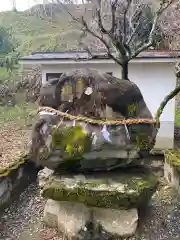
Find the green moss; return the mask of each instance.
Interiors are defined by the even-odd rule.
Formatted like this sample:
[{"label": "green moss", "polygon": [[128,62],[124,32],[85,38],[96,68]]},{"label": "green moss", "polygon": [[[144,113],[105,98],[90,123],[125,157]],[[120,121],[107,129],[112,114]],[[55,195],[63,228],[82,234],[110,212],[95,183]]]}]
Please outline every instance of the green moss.
[{"label": "green moss", "polygon": [[134,207],[141,207],[147,203],[156,189],[158,184],[157,178],[151,173],[147,175],[135,175],[120,173],[120,176],[118,177],[112,182],[111,179],[89,179],[84,182],[79,182],[71,177],[69,180],[72,184],[69,184],[58,178],[51,179],[49,183],[45,186],[42,192],[42,196],[46,198],[50,198],[57,201],[71,201],[84,203],[89,206],[110,208],[121,209],[128,209]]},{"label": "green moss", "polygon": [[180,151],[167,150],[166,152],[165,150],[165,159],[168,164],[176,169],[180,175]]},{"label": "green moss", "polygon": [[147,134],[138,134],[136,137],[136,146],[139,148],[144,150],[149,148],[149,140],[147,136]]},{"label": "green moss", "polygon": [[134,116],[136,112],[137,106],[135,104],[131,104],[129,105],[128,106],[128,113],[129,117],[134,117]]},{"label": "green moss", "polygon": [[59,148],[60,149],[65,149],[65,152],[62,158],[70,160],[82,158],[82,155],[89,150],[90,150],[91,143],[90,136],[87,135],[80,126],[76,125],[78,126],[73,127],[55,128],[53,129],[52,136],[52,148],[55,149]]},{"label": "green moss", "polygon": [[178,109],[176,109],[175,116],[175,127],[180,127],[180,110]]}]

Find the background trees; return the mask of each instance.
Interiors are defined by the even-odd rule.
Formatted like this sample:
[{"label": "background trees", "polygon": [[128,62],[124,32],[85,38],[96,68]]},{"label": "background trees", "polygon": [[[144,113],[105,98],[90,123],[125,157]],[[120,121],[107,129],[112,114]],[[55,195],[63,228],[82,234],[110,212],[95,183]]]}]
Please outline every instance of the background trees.
[{"label": "background trees", "polygon": [[93,55],[92,49],[85,45],[85,40],[89,34],[98,40],[95,48],[96,51],[105,50],[108,56],[121,66],[122,76],[123,80],[128,80],[128,64],[130,60],[134,58],[142,52],[151,48],[160,49],[165,49],[170,48],[170,45],[174,36],[174,30],[176,30],[176,36],[179,29],[176,24],[176,29],[172,30],[170,30],[172,22],[176,21],[175,15],[169,12],[176,10],[180,12],[177,8],[178,1],[174,0],[162,0],[158,1],[138,0],[100,0],[88,2],[82,2],[84,9],[84,14],[80,16],[75,16],[69,11],[68,6],[70,4],[60,0],[54,0],[53,3],[61,4],[66,9],[73,19],[80,27],[82,31],[80,44]]}]

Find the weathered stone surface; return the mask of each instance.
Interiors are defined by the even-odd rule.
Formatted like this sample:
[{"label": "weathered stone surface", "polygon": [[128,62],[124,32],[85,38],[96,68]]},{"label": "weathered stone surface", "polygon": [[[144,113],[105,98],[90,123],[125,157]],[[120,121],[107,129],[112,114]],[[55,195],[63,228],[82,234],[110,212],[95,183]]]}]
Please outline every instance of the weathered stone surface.
[{"label": "weathered stone surface", "polygon": [[[19,165],[17,161],[17,165],[15,164],[8,169],[5,169],[1,174],[5,176],[0,176],[0,211],[2,211],[11,203],[15,201],[26,187],[33,181],[35,181],[37,174],[38,169],[35,168],[35,167],[33,163],[27,160],[24,164]],[[23,157],[28,159],[29,159],[28,156]]]},{"label": "weathered stone surface", "polygon": [[138,223],[138,213],[137,209],[121,210],[113,209],[93,208],[93,220],[102,226],[104,230],[111,234],[115,236],[128,237],[134,235],[136,231]]},{"label": "weathered stone surface", "polygon": [[165,159],[168,164],[176,169],[179,173],[180,175],[180,152],[178,151],[174,151],[169,150],[165,151]]},{"label": "weathered stone surface", "polygon": [[[97,137],[93,131],[93,136],[96,137],[96,141],[94,144],[94,139],[91,134],[87,129],[84,129],[82,125],[72,127],[72,122],[66,122],[67,126],[62,128],[53,128],[52,134],[52,146],[50,149],[48,148],[51,144],[51,143],[47,143],[46,135],[50,136],[43,131],[42,132],[46,140],[46,144],[45,153],[41,160],[41,165],[47,167],[51,169],[57,169],[66,168],[82,170],[110,170],[117,167],[129,165],[135,159],[139,159],[140,157],[138,153],[139,149],[127,144],[128,145],[122,147],[120,137],[118,132],[114,133],[115,129],[113,131],[114,136],[111,135],[112,142],[110,143],[107,142],[102,135],[100,129],[96,129],[98,132]],[[47,124],[43,129],[47,129],[50,134],[51,130],[48,129],[51,126]],[[49,151],[47,153],[47,147]],[[67,124],[71,124],[70,126]]]},{"label": "weathered stone surface", "polygon": [[139,156],[137,150],[132,150],[120,149],[118,150],[108,150],[94,151],[83,155],[83,159],[80,160],[80,164],[82,169],[86,170],[90,169],[91,170],[109,170],[120,167],[127,166],[131,163],[134,162],[135,158],[139,160]]},{"label": "weathered stone surface", "polygon": [[136,208],[140,207],[146,204],[156,189],[158,182],[156,177],[152,173],[148,172],[137,171],[129,170],[126,173],[125,169],[124,172],[120,171],[114,171],[106,173],[98,173],[89,175],[85,175],[80,177],[78,175],[52,176],[47,182],[42,190],[42,196],[46,198],[51,199],[58,201],[71,201],[84,203],[89,206],[99,207],[106,208],[123,209]]},{"label": "weathered stone surface", "polygon": [[[76,112],[78,116],[79,115],[85,115],[92,116],[96,109],[96,114],[98,114],[101,107],[99,103],[101,101],[104,105],[110,107],[115,112],[126,119],[131,118],[138,118],[136,119],[144,118],[153,119],[152,115],[147,107],[141,92],[137,85],[134,82],[122,80],[110,75],[101,73],[93,69],[76,69],[66,73],[62,74],[58,83],[56,92],[59,97],[59,91],[60,87],[62,88],[66,84],[73,85],[80,81],[82,86],[81,91],[80,97],[79,101],[76,101],[75,105],[72,110]],[[131,141],[136,141],[136,137],[138,134],[143,132],[149,146],[146,146],[146,150],[150,150],[153,146],[154,142],[152,140],[156,137],[157,131],[153,125],[149,124],[134,124],[136,125],[127,126],[131,137]],[[93,91],[89,98],[83,99],[83,93],[89,85],[89,83]],[[74,94],[72,90],[72,94],[67,95],[67,102],[71,99]],[[96,102],[96,108],[94,108],[94,102]],[[144,143],[141,147],[141,149],[144,148]]]},{"label": "weathered stone surface", "polygon": [[164,175],[165,179],[172,185],[178,189],[179,191],[180,187],[180,154],[179,152],[167,151],[166,150],[165,154]]},{"label": "weathered stone surface", "polygon": [[[77,69],[66,73],[62,74],[58,82],[51,86],[43,86],[42,93],[42,101],[41,105],[45,105],[59,110],[65,112],[78,116],[84,116],[95,119],[144,119],[153,119],[152,115],[147,107],[141,92],[139,88],[132,81],[125,81],[106,74],[104,74],[92,69]],[[97,161],[102,161],[97,168],[106,170],[107,166],[111,165],[102,156],[106,156],[106,151],[109,151],[107,158],[111,160],[120,159],[113,167],[118,166],[124,166],[132,162],[134,158],[138,158],[148,154],[155,143],[155,139],[157,132],[156,126],[150,123],[146,124],[142,123],[138,124],[116,125],[107,125],[106,128],[106,137],[101,125],[96,125],[84,122],[86,134],[82,135],[82,130],[79,138],[77,131],[78,125],[74,126],[74,120],[71,125],[71,129],[67,129],[67,124],[63,119],[56,129],[52,134],[52,149],[50,150],[51,156],[47,157],[46,161],[41,162],[43,166],[53,169],[57,169],[64,159],[76,159],[82,170],[86,168],[90,169],[90,165],[87,161],[91,156],[94,160],[93,152],[96,151],[96,155]],[[52,125],[56,124],[51,115],[50,119],[47,115],[43,117],[49,119]],[[54,156],[53,150],[61,150],[60,156]],[[47,142],[46,133],[40,133],[46,144]],[[92,161],[91,170],[97,170],[95,165]],[[88,88],[92,90],[90,94],[86,93]],[[136,152],[130,155],[128,151],[132,150]],[[80,158],[85,161],[79,162]],[[77,120],[78,124],[83,123]],[[117,153],[119,149],[123,150]],[[64,91],[67,87],[68,91]],[[44,145],[49,146],[49,143]],[[102,160],[104,160],[104,167]]]},{"label": "weathered stone surface", "polygon": [[86,160],[90,160],[90,161],[94,159],[96,160],[100,159],[100,160],[117,159],[121,159],[125,161],[125,160],[132,159],[139,158],[139,156],[136,150],[129,150],[129,151],[125,149],[119,150],[110,150],[106,149],[108,150],[97,151],[99,152],[94,151],[83,155],[83,158]]},{"label": "weathered stone surface", "polygon": [[77,237],[78,234],[80,230],[85,228],[86,222],[90,221],[90,209],[83,204],[79,203],[67,202],[61,202],[50,200],[48,200],[45,206],[44,213],[44,221],[48,226],[56,228],[62,233],[70,239]]},{"label": "weathered stone surface", "polygon": [[8,177],[6,178],[2,181],[0,183],[0,206],[5,203],[5,202],[9,200],[11,191],[12,189],[12,185],[9,178]]},{"label": "weathered stone surface", "polygon": [[49,170],[46,166],[45,168],[39,171],[38,174],[38,180],[40,188],[44,187],[44,186],[46,182],[49,178],[49,177],[53,175],[54,171],[50,169]]},{"label": "weathered stone surface", "polygon": [[168,183],[172,185],[178,189],[179,189],[180,185],[180,178],[178,173],[177,170],[168,163],[165,160],[164,169],[164,176],[167,181],[168,181]]},{"label": "weathered stone surface", "polygon": [[[111,236],[111,238],[106,238],[108,239],[112,239],[112,237],[127,237],[134,235],[137,227],[138,219],[138,213],[137,209],[121,210],[114,209],[94,208],[88,207],[83,204],[79,203],[71,202],[64,202],[54,201],[49,199],[45,205],[44,214],[44,221],[49,227],[53,227],[58,229],[63,235],[69,239],[87,239],[87,236],[92,236],[88,239],[96,239],[93,237],[99,235],[100,239],[106,239],[102,236]],[[98,226],[103,229],[102,232],[98,230]],[[91,224],[91,228],[87,227]]]}]

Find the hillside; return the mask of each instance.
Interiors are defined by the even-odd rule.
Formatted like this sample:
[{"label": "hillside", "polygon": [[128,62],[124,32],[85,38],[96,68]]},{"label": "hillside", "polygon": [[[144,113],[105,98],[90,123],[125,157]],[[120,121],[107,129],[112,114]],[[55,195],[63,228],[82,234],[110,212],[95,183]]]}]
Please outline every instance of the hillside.
[{"label": "hillside", "polygon": [[[12,12],[14,11],[2,12],[0,14],[0,24],[11,32],[12,36],[18,43],[18,51],[23,55],[29,54],[34,51],[45,51],[62,50],[69,49],[73,50],[77,48],[79,35],[79,31],[77,27],[65,10],[59,7],[46,6],[46,8],[42,5],[37,5],[27,11],[21,12]],[[79,13],[79,8],[76,12],[76,9],[70,6],[73,14]],[[51,7],[51,11],[47,10]]]},{"label": "hillside", "polygon": [[[0,25],[7,29],[12,35],[14,41],[18,42],[18,46],[16,50],[22,54],[20,55],[26,55],[30,54],[34,51],[53,51],[72,50],[76,50],[79,46],[78,41],[80,37],[80,31],[76,22],[74,22],[63,6],[59,4],[48,4],[44,5],[42,4],[38,4],[28,10],[21,12],[7,11],[9,12],[0,12]],[[85,5],[87,6],[81,5],[76,6],[72,4],[67,4],[66,7],[71,14],[77,17],[85,14],[84,7],[86,7],[86,20],[92,20],[92,5],[93,4],[89,3]],[[88,36],[86,39],[86,43],[88,46],[97,44],[93,41],[92,42],[92,37]],[[154,8],[157,8],[156,4]]]}]

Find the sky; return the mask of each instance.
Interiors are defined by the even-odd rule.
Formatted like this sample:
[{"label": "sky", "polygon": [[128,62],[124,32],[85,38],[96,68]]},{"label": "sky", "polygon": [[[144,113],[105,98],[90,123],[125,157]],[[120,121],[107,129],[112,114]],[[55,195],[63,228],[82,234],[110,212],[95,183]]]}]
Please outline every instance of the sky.
[{"label": "sky", "polygon": [[[42,0],[16,0],[16,6],[19,11],[22,11],[28,9],[30,7],[31,7],[36,4],[41,3],[44,1]],[[4,11],[11,10],[12,8],[12,0],[6,0],[4,1],[0,0],[1,1],[0,6],[0,11]]]}]

